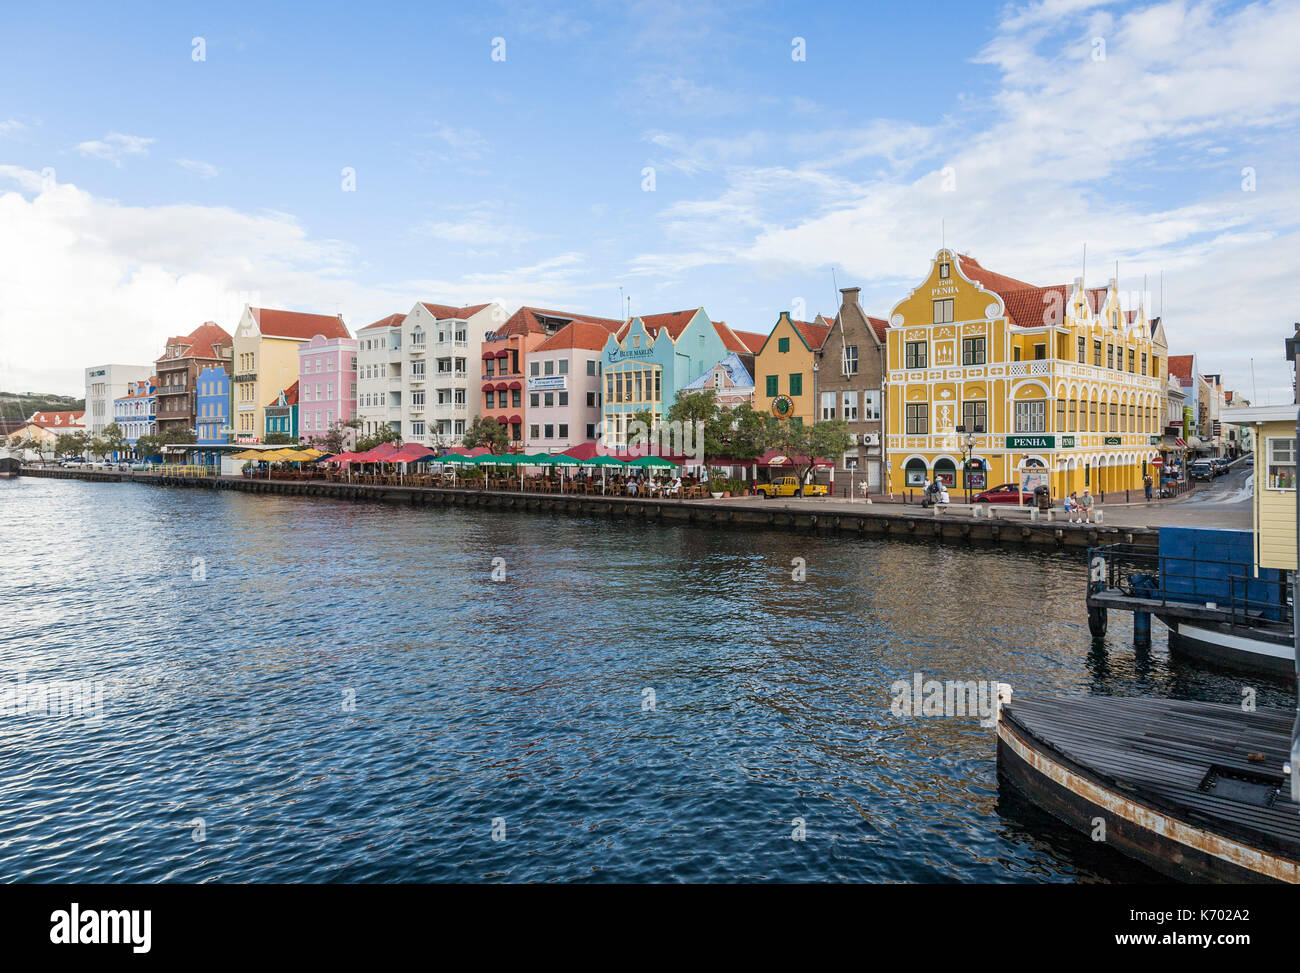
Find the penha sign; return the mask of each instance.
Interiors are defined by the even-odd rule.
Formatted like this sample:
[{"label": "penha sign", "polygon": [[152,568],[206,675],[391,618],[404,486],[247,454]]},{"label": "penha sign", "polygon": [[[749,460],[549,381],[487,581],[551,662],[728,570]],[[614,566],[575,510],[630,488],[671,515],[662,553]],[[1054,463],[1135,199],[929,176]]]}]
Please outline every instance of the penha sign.
[{"label": "penha sign", "polygon": [[1041,435],[1039,436],[1006,436],[1006,449],[1055,449],[1055,435]]}]

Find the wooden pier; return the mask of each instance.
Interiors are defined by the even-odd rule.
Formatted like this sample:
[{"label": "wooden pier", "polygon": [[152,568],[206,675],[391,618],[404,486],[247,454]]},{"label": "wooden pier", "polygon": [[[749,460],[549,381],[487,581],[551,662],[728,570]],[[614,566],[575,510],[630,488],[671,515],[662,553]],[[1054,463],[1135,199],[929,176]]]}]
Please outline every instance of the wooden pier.
[{"label": "wooden pier", "polygon": [[1159,532],[1152,529],[1073,524],[1048,521],[1016,521],[943,515],[898,505],[860,505],[861,511],[848,512],[817,499],[739,504],[723,501],[662,499],[554,493],[517,492],[512,490],[358,484],[336,481],[211,476],[199,477],[135,472],[24,468],[24,476],[141,483],[178,488],[230,490],[251,493],[389,503],[421,507],[464,507],[636,520],[649,522],[741,529],[773,529],[809,533],[941,542],[966,542],[1037,549],[1084,551],[1099,544],[1118,542],[1154,550]]},{"label": "wooden pier", "polygon": [[1289,758],[1294,710],[1245,711],[1237,705],[1114,697],[1014,697],[999,715],[997,752],[1000,778],[1065,823],[1174,879],[1202,882],[1300,882],[1300,808],[1290,796],[1290,777],[1283,771]]}]

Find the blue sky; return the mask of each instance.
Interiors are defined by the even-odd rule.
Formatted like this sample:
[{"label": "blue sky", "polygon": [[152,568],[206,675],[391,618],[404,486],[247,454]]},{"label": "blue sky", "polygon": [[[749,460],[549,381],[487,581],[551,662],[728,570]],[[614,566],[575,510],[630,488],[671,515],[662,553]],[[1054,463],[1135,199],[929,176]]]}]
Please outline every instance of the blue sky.
[{"label": "blue sky", "polygon": [[[942,238],[1000,272],[1047,285],[1075,277],[1087,244],[1089,283],[1104,284],[1119,260],[1121,285],[1134,299],[1164,271],[1165,314],[1174,352],[1193,352],[1249,397],[1253,356],[1258,401],[1290,398],[1281,341],[1300,312],[1290,266],[1300,214],[1294,158],[1300,74],[1289,45],[1300,32],[1300,3],[1120,3],[1050,0],[1023,4],[744,4],[678,3],[543,5],[320,4],[288,13],[257,5],[27,5],[8,10],[0,35],[0,387],[78,392],[86,364],[154,359],[164,338],[212,319],[232,330],[243,301],[342,314],[354,329],[417,301],[532,303],[615,317],[622,285],[636,314],[698,306],[742,329],[767,331],[781,309],[833,312],[833,281],[861,286],[868,309],[883,316],[924,273]],[[343,191],[343,167],[355,169],[356,191]],[[792,59],[794,38],[804,38],[806,61]],[[205,60],[193,60],[193,38],[203,37]],[[494,38],[504,38],[505,60],[493,60]],[[1254,190],[1242,191],[1245,168],[1255,171]],[[654,191],[643,191],[645,167],[654,169]]]}]

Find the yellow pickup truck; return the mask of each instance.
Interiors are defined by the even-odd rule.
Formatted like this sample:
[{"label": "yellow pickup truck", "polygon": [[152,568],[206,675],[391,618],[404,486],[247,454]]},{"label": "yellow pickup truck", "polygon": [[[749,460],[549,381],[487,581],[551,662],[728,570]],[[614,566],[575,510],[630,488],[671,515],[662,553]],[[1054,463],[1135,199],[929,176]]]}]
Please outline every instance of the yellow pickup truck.
[{"label": "yellow pickup truck", "polygon": [[[755,491],[764,498],[797,496],[799,492],[799,481],[797,477],[790,476],[776,478],[771,483],[761,483],[755,486]],[[825,484],[809,483],[803,487],[803,496],[828,496],[828,489]]]}]

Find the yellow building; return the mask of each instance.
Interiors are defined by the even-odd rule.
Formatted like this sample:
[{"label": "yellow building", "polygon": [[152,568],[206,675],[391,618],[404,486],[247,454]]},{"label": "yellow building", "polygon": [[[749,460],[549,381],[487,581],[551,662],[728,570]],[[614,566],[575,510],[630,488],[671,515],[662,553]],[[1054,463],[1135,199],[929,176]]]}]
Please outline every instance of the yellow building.
[{"label": "yellow building", "polygon": [[274,401],[281,391],[289,389],[299,378],[299,347],[318,335],[328,338],[350,338],[341,316],[318,315],[246,306],[234,334],[231,414],[235,440],[239,443],[260,443],[265,427],[265,404]]},{"label": "yellow building", "polygon": [[[918,487],[937,476],[953,487],[975,491],[1021,481],[1022,471],[1043,473],[1055,497],[1089,488],[1097,496],[1141,488],[1162,440],[1161,419],[1167,344],[1161,324],[1146,317],[1145,308],[1124,312],[1114,279],[1104,288],[1085,288],[1080,278],[1072,285],[1038,286],[984,269],[975,259],[944,248],[935,255],[928,277],[893,309],[887,334],[886,410],[889,486],[891,493]],[[967,477],[959,476],[970,448]]]},{"label": "yellow building", "polygon": [[1254,496],[1253,500],[1256,568],[1297,570],[1296,431],[1297,405],[1228,408],[1222,412],[1223,423],[1240,426],[1249,430],[1254,443]]},{"label": "yellow building", "polygon": [[825,341],[833,323],[820,315],[813,323],[794,320],[784,310],[755,357],[755,382],[754,409],[782,418],[794,418],[809,425],[814,422],[816,414],[815,365],[817,352]]}]

